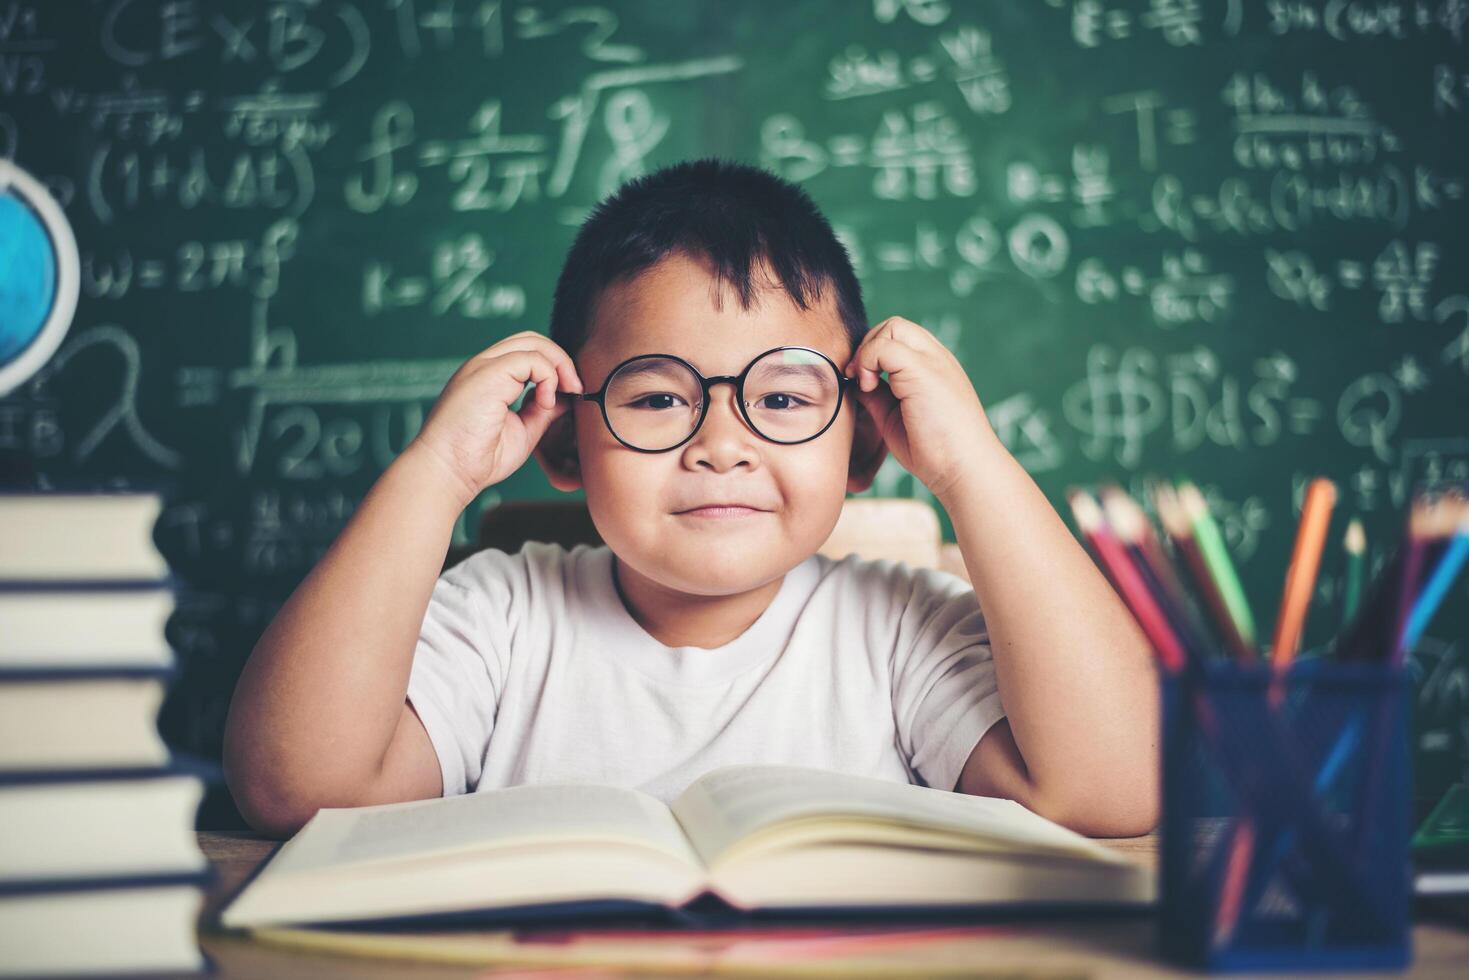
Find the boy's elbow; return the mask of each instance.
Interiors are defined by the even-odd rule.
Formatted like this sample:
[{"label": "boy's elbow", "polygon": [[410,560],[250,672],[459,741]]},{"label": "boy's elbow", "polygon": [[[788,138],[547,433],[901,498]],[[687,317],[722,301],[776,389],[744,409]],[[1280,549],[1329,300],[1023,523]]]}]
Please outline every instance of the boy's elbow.
[{"label": "boy's elbow", "polygon": [[307,808],[298,800],[292,800],[290,794],[275,786],[262,774],[234,758],[226,750],[223,760],[225,783],[241,816],[252,830],[268,838],[284,840],[294,835],[314,814],[317,808]]},{"label": "boy's elbow", "polygon": [[227,724],[221,760],[225,784],[241,816],[253,831],[269,838],[283,840],[293,836],[323,806],[340,805],[325,800],[322,795],[302,789],[310,782],[290,777],[280,759],[271,753],[245,748],[249,740]]},{"label": "boy's elbow", "polygon": [[1143,836],[1156,829],[1161,815],[1161,796],[1159,779],[1155,773],[1136,773],[1129,778],[1113,780],[1109,786],[1098,786],[1085,791],[1075,791],[1059,796],[1039,796],[1034,807],[1037,813],[1085,836],[1097,838],[1117,838]]},{"label": "boy's elbow", "polygon": [[252,830],[264,837],[276,840],[286,840],[294,836],[309,819],[311,814],[305,814],[299,811],[293,813],[284,807],[262,806],[255,798],[232,791],[236,805],[245,821]]},{"label": "boy's elbow", "polygon": [[243,751],[227,734],[222,755],[222,767],[226,785],[240,814],[253,831],[267,837],[282,840],[292,837],[321,809],[352,807],[398,798],[383,796],[381,774],[352,774],[330,773],[315,769],[298,772],[282,764],[278,756],[268,753]]},{"label": "boy's elbow", "polygon": [[1102,812],[1090,815],[1082,821],[1087,829],[1078,831],[1092,837],[1103,838],[1123,838],[1143,836],[1154,831],[1158,825],[1160,817],[1160,805],[1155,797],[1133,799],[1114,803]]}]

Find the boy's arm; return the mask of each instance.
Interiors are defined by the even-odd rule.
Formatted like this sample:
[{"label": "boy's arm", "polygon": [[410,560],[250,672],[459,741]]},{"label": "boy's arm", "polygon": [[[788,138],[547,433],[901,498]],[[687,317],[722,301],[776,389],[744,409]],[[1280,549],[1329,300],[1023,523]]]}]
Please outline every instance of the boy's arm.
[{"label": "boy's arm", "polygon": [[1159,805],[1159,717],[1157,681],[1148,644],[1126,608],[1032,480],[995,435],[965,369],[952,352],[922,326],[900,317],[891,317],[867,334],[846,369],[858,381],[857,398],[893,456],[933,492],[950,516],[987,627],[1006,720],[991,727],[971,753],[955,788],[966,793],[1007,797],[1076,830],[1101,837],[1146,833],[1156,822]]},{"label": "boy's arm", "polygon": [[1007,718],[990,729],[973,750],[955,788],[968,794],[1009,797],[1052,819],[1092,836],[1128,836],[1149,832],[1157,822],[1159,793],[1159,719],[1157,677],[1145,638],[1119,598],[1024,469],[987,429],[968,473],[939,499],[950,517],[985,619]]},{"label": "boy's arm", "polygon": [[[406,699],[408,681],[424,620],[458,516],[479,492],[518,471],[551,422],[571,408],[556,392],[582,390],[569,355],[543,335],[525,331],[508,337],[465,362],[452,376],[417,436],[383,473],[320,562],[300,584],[257,643],[236,687],[226,724],[223,761],[227,783],[250,824],[275,835],[288,836],[322,807],[356,806],[441,795],[442,775],[426,731]],[[519,410],[511,410],[529,382],[536,387]]]},{"label": "boy's arm", "polygon": [[275,836],[288,836],[321,807],[365,805],[436,796],[443,791],[435,752],[405,695],[419,631],[460,510],[461,490],[434,455],[411,445],[386,469],[322,559],[298,587],[259,640],[242,673],[232,699],[225,730],[223,760],[227,782],[242,813],[254,828]]}]

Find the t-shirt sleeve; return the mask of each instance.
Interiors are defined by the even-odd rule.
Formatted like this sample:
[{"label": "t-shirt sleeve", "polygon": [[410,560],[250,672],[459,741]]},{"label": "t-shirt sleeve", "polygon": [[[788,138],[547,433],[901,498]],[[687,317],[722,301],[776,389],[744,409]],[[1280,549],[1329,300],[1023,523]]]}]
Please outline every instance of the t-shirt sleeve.
[{"label": "t-shirt sleeve", "polygon": [[436,583],[424,617],[409,676],[407,697],[423,724],[439,758],[445,797],[473,791],[480,777],[506,672],[511,591],[507,572],[512,556],[481,551],[442,574]]},{"label": "t-shirt sleeve", "polygon": [[900,747],[928,787],[953,790],[964,765],[979,740],[1004,714],[985,620],[973,588],[955,575],[931,569],[913,569],[909,596],[901,611],[893,665],[893,708]]}]

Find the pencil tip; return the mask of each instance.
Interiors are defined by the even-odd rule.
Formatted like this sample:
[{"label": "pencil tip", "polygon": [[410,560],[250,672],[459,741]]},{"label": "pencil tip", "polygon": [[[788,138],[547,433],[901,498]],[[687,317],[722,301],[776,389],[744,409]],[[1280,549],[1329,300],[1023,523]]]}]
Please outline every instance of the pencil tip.
[{"label": "pencil tip", "polygon": [[1102,506],[1107,520],[1118,538],[1129,544],[1140,543],[1145,517],[1135,502],[1117,485],[1106,485],[1101,488]]},{"label": "pencil tip", "polygon": [[1409,520],[1409,535],[1413,538],[1424,538],[1433,535],[1438,518],[1440,496],[1437,492],[1429,491],[1416,496],[1412,501]]},{"label": "pencil tip", "polygon": [[1354,517],[1350,522],[1344,536],[1344,546],[1347,551],[1353,554],[1360,554],[1364,552],[1366,543],[1364,529],[1359,518]]},{"label": "pencil tip", "polygon": [[1308,495],[1315,494],[1323,498],[1325,502],[1332,503],[1337,499],[1337,485],[1330,479],[1319,475],[1310,481],[1307,488]]},{"label": "pencil tip", "polygon": [[1096,500],[1085,489],[1074,487],[1067,490],[1067,499],[1072,509],[1079,528],[1085,533],[1089,534],[1099,528],[1104,523],[1101,509]]},{"label": "pencil tip", "polygon": [[1185,481],[1178,486],[1178,496],[1180,504],[1189,521],[1196,520],[1204,516],[1208,511],[1207,504],[1201,492],[1192,482]]},{"label": "pencil tip", "polygon": [[1169,487],[1161,489],[1156,502],[1160,517],[1170,536],[1179,540],[1192,539],[1192,531],[1187,517],[1182,508],[1176,491]]}]

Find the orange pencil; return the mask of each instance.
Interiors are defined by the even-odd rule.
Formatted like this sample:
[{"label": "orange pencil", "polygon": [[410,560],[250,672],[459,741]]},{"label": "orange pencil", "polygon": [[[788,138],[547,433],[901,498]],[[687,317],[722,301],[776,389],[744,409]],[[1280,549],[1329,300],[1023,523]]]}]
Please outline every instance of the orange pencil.
[{"label": "orange pencil", "polygon": [[1310,600],[1314,591],[1322,552],[1336,496],[1335,484],[1328,479],[1319,477],[1312,480],[1308,487],[1285,583],[1272,644],[1271,659],[1276,671],[1282,671],[1288,667],[1298,651]]},{"label": "orange pencil", "polygon": [[[1336,497],[1336,487],[1328,478],[1315,478],[1309,484],[1288,569],[1271,652],[1276,679],[1268,689],[1271,706],[1278,706],[1285,695],[1281,678],[1297,652],[1310,599],[1314,590],[1322,551]],[[1216,917],[1213,940],[1217,947],[1226,944],[1232,937],[1238,918],[1249,866],[1254,857],[1255,832],[1252,821],[1243,815],[1234,828],[1228,858],[1228,865]]]},{"label": "orange pencil", "polygon": [[1249,816],[1242,816],[1236,825],[1229,846],[1224,876],[1221,885],[1212,941],[1216,949],[1225,946],[1232,939],[1242,908],[1245,887],[1248,882],[1250,865],[1254,852],[1255,830]]}]

